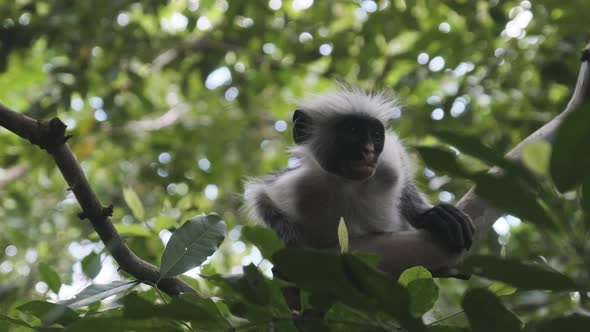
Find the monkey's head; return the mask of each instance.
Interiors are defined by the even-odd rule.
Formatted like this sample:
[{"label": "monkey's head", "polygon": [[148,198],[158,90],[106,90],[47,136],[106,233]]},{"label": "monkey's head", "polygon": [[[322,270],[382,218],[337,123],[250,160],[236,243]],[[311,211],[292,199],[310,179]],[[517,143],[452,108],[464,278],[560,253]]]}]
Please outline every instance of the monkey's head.
[{"label": "monkey's head", "polygon": [[382,121],[367,114],[358,112],[325,114],[321,116],[314,116],[313,111],[296,110],[293,117],[293,132],[295,143],[299,145],[307,145],[313,157],[324,171],[334,175],[353,180],[364,180],[369,178],[375,173],[379,156],[383,150],[385,139],[385,129]]}]

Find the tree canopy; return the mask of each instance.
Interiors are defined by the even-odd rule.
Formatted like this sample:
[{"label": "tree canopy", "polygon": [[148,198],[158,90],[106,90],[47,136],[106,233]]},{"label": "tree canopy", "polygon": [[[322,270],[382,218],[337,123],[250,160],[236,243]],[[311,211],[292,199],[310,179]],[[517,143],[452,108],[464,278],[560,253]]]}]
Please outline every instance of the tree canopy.
[{"label": "tree canopy", "polygon": [[[587,331],[590,326],[590,183],[590,106],[581,106],[565,115],[555,136],[523,146],[519,164],[502,156],[565,109],[576,88],[576,77],[590,57],[581,53],[588,42],[589,1],[379,0],[292,0],[248,1],[237,0],[115,1],[0,1],[0,103],[0,161],[0,330],[17,331],[49,327],[74,331],[261,330],[301,330],[516,331]],[[416,158],[416,180],[434,202],[456,203],[474,184],[480,197],[505,212],[461,266],[461,274],[472,275],[469,280],[433,279],[427,268],[415,267],[398,276],[389,276],[377,270],[377,256],[349,252],[344,254],[287,249],[269,229],[254,225],[241,211],[244,180],[286,167],[291,161],[286,148],[292,144],[290,118],[299,98],[338,87],[342,83],[395,95],[401,106],[391,125]],[[109,209],[83,214],[74,194],[77,182],[65,183],[49,142],[22,139],[6,123],[10,109],[37,120],[60,119],[67,126],[68,144],[97,196]],[[94,219],[111,215],[110,220],[135,255],[160,269],[158,280],[179,275],[183,284],[201,294],[172,294],[163,287],[141,282],[113,259],[111,246],[100,241]],[[301,289],[302,311],[290,310],[281,292],[290,285]],[[272,277],[272,265],[288,277],[289,282]],[[486,173],[494,165],[503,171],[498,175]],[[323,310],[323,318],[306,314]]]}]

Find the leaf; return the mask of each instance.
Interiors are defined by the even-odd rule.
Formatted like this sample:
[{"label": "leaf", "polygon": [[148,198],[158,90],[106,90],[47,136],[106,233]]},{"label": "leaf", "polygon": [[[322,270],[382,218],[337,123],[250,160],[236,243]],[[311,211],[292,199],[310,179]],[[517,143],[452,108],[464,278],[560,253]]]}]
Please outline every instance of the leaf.
[{"label": "leaf", "polygon": [[480,332],[516,332],[521,331],[522,323],[516,315],[504,307],[501,301],[490,292],[484,289],[474,289],[466,292],[462,302],[462,306],[467,316],[472,330]]},{"label": "leaf", "polygon": [[0,320],[8,321],[9,322],[13,324],[29,328],[33,329],[33,327],[26,322],[20,319],[10,317],[6,315],[2,314],[0,314]]},{"label": "leaf", "polygon": [[101,262],[100,255],[94,252],[92,252],[82,259],[81,263],[83,272],[88,278],[93,279],[99,274],[102,268],[102,264]]},{"label": "leaf", "polygon": [[70,325],[63,331],[66,332],[96,332],[119,331],[138,331],[145,332],[174,331],[184,332],[186,329],[181,328],[178,323],[159,319],[134,320],[123,317],[100,317],[88,316],[90,317],[85,317]]},{"label": "leaf", "polygon": [[468,257],[463,265],[462,270],[467,274],[475,274],[488,279],[500,281],[518,288],[522,290],[547,290],[562,291],[575,290],[578,288],[575,282],[569,278],[557,272],[538,265],[528,264],[515,259],[504,259],[493,256],[481,255],[477,255]]},{"label": "leaf", "polygon": [[225,237],[226,225],[218,215],[211,214],[209,215],[202,215],[191,218],[173,233],[161,257],[161,265],[160,278],[162,279],[178,275],[198,266],[217,250],[218,246],[222,243]]},{"label": "leaf", "polygon": [[157,232],[161,231],[161,230],[170,228],[176,225],[177,219],[177,218],[171,216],[165,215],[160,215],[155,218],[154,230]]},{"label": "leaf", "polygon": [[150,230],[145,227],[138,224],[132,224],[128,225],[126,224],[118,223],[114,225],[119,234],[124,237],[136,236],[137,237],[149,237],[153,235],[150,231]]},{"label": "leaf", "polygon": [[[323,328],[323,331],[359,331],[360,324],[363,324],[367,326],[367,331],[369,331],[371,327],[376,325],[374,321],[364,315],[360,314],[353,309],[340,303],[335,303],[326,314],[324,321],[319,321],[325,325],[318,328]],[[353,326],[347,322],[355,322],[359,324]],[[328,325],[332,327],[332,330],[329,329]]]},{"label": "leaf", "polygon": [[44,301],[32,301],[17,307],[17,310],[34,316],[40,319],[45,327],[54,323],[58,323],[62,325],[66,325],[78,319],[78,314],[68,307],[62,304],[46,302]]},{"label": "leaf", "polygon": [[410,293],[411,305],[411,309],[415,316],[420,316],[432,308],[438,298],[438,287],[434,281],[430,272],[422,266],[417,266],[406,270],[399,276],[399,283],[407,287]]},{"label": "leaf", "polygon": [[426,329],[420,320],[411,315],[410,308],[410,301],[408,291],[391,278],[351,254],[339,254],[299,249],[283,249],[273,256],[275,267],[285,278],[301,288],[311,292],[312,296],[328,304],[330,299],[335,299],[351,307],[364,312],[372,314],[378,310],[387,313],[397,320],[406,330],[417,331],[425,331]]},{"label": "leaf", "polygon": [[407,287],[409,291],[410,295],[411,303],[411,309],[412,313],[416,316],[421,316],[428,311],[433,308],[438,298],[439,293],[439,289],[433,279],[418,279],[410,282]]},{"label": "leaf", "polygon": [[505,296],[510,295],[516,292],[517,288],[498,281],[494,281],[488,288],[489,291],[493,293],[497,296]]},{"label": "leaf", "polygon": [[241,230],[241,237],[248,242],[254,244],[260,251],[265,258],[270,259],[275,252],[283,248],[284,248],[284,243],[276,234],[273,230],[267,227],[258,225],[254,226],[243,226]]},{"label": "leaf", "polygon": [[349,239],[347,227],[345,223],[344,218],[341,217],[338,226],[338,239],[340,247],[340,252],[343,253],[347,253],[349,249]]},{"label": "leaf", "polygon": [[531,324],[531,331],[538,332],[552,332],[556,331],[579,332],[585,332],[590,331],[590,317],[578,314],[574,314],[569,316],[561,317],[554,318],[538,322],[527,324],[527,331]]},{"label": "leaf", "polygon": [[136,219],[140,221],[144,221],[145,215],[144,208],[141,201],[135,191],[131,188],[124,188],[123,191],[124,200],[131,210]]},{"label": "leaf", "polygon": [[429,326],[428,332],[471,332],[468,328],[457,326],[437,325],[433,325],[435,326]]},{"label": "leaf", "polygon": [[585,175],[589,175],[590,161],[590,157],[587,146],[590,139],[590,106],[586,104],[578,108],[566,116],[563,120],[555,136],[550,162],[550,170],[551,176],[557,188],[562,192],[570,190],[574,188],[581,183]]},{"label": "leaf", "polygon": [[494,175],[486,173],[482,173],[471,176],[476,183],[476,193],[484,199],[496,207],[503,210],[508,213],[520,217],[529,221],[540,227],[554,229],[555,224],[545,211],[544,207],[538,201],[536,195],[532,192],[527,190],[513,177],[502,174]]},{"label": "leaf", "polygon": [[57,294],[60,289],[62,284],[61,280],[59,276],[51,266],[45,263],[39,263],[39,271],[41,280],[47,284],[50,290]]},{"label": "leaf", "polygon": [[140,281],[114,281],[108,284],[92,284],[85,288],[72,299],[59,302],[60,304],[65,305],[73,309],[77,309],[102,300],[111,296],[122,293],[138,285]]},{"label": "leaf", "polygon": [[159,318],[164,318],[181,321],[190,321],[193,328],[208,331],[229,329],[231,326],[211,299],[200,298],[190,294],[181,294],[172,298],[171,302],[167,304],[159,305],[154,304],[140,297],[137,293],[133,292],[122,299],[124,306],[123,311],[126,318],[136,319]]},{"label": "leaf", "polygon": [[468,177],[468,173],[458,161],[456,157],[455,153],[446,148],[426,146],[422,146],[420,147],[416,147],[416,149],[427,166],[437,171],[449,174],[450,175],[464,177]]},{"label": "leaf", "polygon": [[344,269],[349,280],[360,290],[366,295],[374,299],[378,302],[380,310],[389,313],[405,329],[409,331],[427,331],[421,319],[415,317],[420,315],[412,315],[413,311],[413,305],[411,296],[408,296],[408,291],[392,278],[365,263],[353,255],[345,254],[343,256]]},{"label": "leaf", "polygon": [[582,189],[582,208],[585,214],[585,217],[589,226],[590,226],[590,175],[589,175],[585,177]]},{"label": "leaf", "polygon": [[432,279],[432,274],[425,268],[421,266],[417,266],[404,270],[398,279],[398,280],[402,285],[407,286],[412,281],[420,279]]},{"label": "leaf", "polygon": [[522,159],[525,165],[534,172],[542,176],[545,176],[549,174],[549,164],[551,156],[551,146],[548,142],[544,141],[536,141],[525,145],[522,150]]},{"label": "leaf", "polygon": [[515,176],[521,177],[526,179],[530,179],[530,174],[517,163],[507,159],[502,155],[482,143],[479,137],[460,134],[449,131],[440,131],[434,134],[435,136],[452,145],[464,153],[479,159],[489,164],[501,167],[507,172]]},{"label": "leaf", "polygon": [[[275,277],[271,280],[265,277],[255,265],[251,264],[244,267],[244,274],[225,276],[215,275],[206,277],[211,283],[219,288],[220,294],[224,294],[224,301],[228,306],[233,315],[244,318],[250,321],[266,321],[271,317],[275,317],[281,319],[285,317],[290,317],[291,312],[286,302],[283,294],[283,290],[287,285],[285,282]],[[280,324],[280,331],[297,331],[291,322],[287,321]]]}]

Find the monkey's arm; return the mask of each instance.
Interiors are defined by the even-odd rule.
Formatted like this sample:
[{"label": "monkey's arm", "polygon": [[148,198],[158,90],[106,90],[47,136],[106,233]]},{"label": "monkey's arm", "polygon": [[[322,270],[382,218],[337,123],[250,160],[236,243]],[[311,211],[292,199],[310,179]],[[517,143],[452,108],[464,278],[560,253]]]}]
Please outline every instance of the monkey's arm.
[{"label": "monkey's arm", "polygon": [[255,202],[254,207],[257,213],[263,221],[281,237],[287,247],[302,247],[305,243],[303,235],[299,225],[289,220],[282,211],[279,210],[266,193],[260,193],[254,198]]},{"label": "monkey's arm", "polygon": [[401,214],[413,227],[426,230],[433,234],[437,240],[441,242],[445,247],[454,252],[460,252],[464,249],[469,249],[472,244],[473,234],[475,230],[470,218],[464,213],[452,205],[444,203],[432,207],[417,188],[414,183],[410,181],[403,189],[400,204]]}]

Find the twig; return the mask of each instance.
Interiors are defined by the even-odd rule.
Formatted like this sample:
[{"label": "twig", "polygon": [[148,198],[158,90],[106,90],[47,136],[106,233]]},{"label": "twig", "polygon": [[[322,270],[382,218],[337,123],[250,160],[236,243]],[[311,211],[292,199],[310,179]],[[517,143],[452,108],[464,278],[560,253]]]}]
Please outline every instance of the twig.
[{"label": "twig", "polygon": [[65,135],[66,126],[57,118],[47,121],[37,121],[10,109],[0,103],[0,125],[12,132],[45,150],[51,155],[67,183],[71,189],[82,209],[84,217],[88,219],[112,256],[123,270],[139,280],[156,283],[160,289],[170,295],[176,295],[180,293],[188,293],[199,295],[195,289],[177,277],[164,279],[158,283],[160,273],[158,268],[136,256],[130,249],[118,233],[109,218],[112,213],[112,206],[104,206],[93,191],[83,171],[66,142],[71,136]]},{"label": "twig", "polygon": [[4,175],[0,178],[0,191],[9,184],[14,181],[25,175],[29,172],[29,167],[26,165],[16,165],[4,171]]}]

